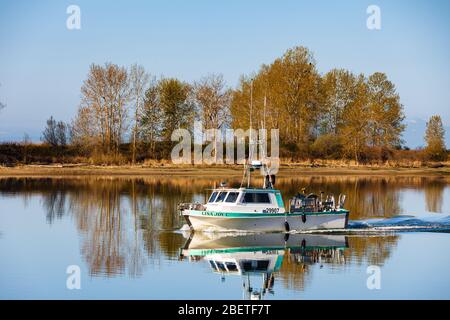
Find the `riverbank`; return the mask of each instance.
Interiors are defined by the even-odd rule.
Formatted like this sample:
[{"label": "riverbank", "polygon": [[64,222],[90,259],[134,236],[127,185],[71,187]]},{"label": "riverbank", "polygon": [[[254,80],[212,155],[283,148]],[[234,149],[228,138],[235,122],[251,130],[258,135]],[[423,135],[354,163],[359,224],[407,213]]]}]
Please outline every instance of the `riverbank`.
[{"label": "riverbank", "polygon": [[[66,176],[182,176],[211,177],[235,177],[242,176],[242,166],[234,165],[228,166],[215,166],[169,165],[165,164],[160,166],[129,166],[125,165],[121,166],[68,165],[26,165],[11,167],[0,167],[0,177],[43,177]],[[421,175],[423,176],[450,175],[450,166],[446,165],[438,167],[402,168],[393,167],[373,166],[309,166],[301,164],[290,164],[281,166],[277,175],[281,177],[288,177],[294,175]]]}]

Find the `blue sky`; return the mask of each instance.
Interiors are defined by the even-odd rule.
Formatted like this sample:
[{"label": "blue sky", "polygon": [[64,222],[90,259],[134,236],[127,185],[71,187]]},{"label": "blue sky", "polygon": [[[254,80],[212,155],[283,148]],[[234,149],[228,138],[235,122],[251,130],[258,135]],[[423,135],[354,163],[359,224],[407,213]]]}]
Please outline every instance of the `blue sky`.
[{"label": "blue sky", "polygon": [[[7,108],[0,112],[0,141],[20,139],[26,131],[34,140],[38,140],[46,119],[51,115],[66,122],[73,118],[80,100],[80,88],[91,63],[111,62],[127,66],[133,63],[140,63],[155,76],[173,76],[188,81],[193,81],[211,72],[222,73],[230,86],[235,86],[240,76],[257,70],[262,63],[269,63],[290,47],[301,45],[308,47],[314,54],[320,72],[324,73],[333,68],[346,68],[358,73],[370,74],[377,71],[385,72],[397,86],[410,126],[405,135],[408,144],[413,147],[423,144],[420,124],[432,114],[441,114],[446,125],[450,125],[450,35],[450,1],[405,0],[387,1],[374,0],[344,1],[285,1],[227,0],[104,1],[9,1],[1,0],[0,8],[0,101],[7,103]],[[382,28],[378,32],[366,28],[367,8],[372,3],[381,8]],[[81,30],[66,29],[67,8],[71,3],[81,7]]]}]

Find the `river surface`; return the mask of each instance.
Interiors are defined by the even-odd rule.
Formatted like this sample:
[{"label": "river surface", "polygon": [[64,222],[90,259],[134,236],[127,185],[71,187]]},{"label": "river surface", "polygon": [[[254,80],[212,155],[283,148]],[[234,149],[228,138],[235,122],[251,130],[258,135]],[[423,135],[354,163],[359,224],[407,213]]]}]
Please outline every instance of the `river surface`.
[{"label": "river surface", "polygon": [[[340,195],[347,194],[346,208],[351,211],[349,228],[346,232],[274,234],[190,234],[175,209],[178,202],[205,201],[213,187],[222,181],[218,178],[179,178],[157,177],[135,178],[82,177],[72,178],[0,178],[0,299],[338,299],[450,299],[450,179],[445,177],[346,176],[279,178],[276,187],[282,191],[285,201],[304,187],[310,192]],[[233,186],[239,183],[231,179],[228,183]]]}]

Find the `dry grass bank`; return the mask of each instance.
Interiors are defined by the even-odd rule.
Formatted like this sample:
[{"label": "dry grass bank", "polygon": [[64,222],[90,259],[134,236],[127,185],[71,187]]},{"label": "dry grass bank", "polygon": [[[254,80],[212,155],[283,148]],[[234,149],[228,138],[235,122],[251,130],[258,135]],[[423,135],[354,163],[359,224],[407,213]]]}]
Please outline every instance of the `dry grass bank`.
[{"label": "dry grass bank", "polygon": [[[199,166],[187,165],[174,165],[166,161],[163,162],[159,161],[141,165],[99,166],[84,164],[27,165],[23,165],[12,167],[0,167],[0,176],[43,177],[68,176],[84,176],[88,175],[103,176],[185,176],[224,177],[231,176],[236,177],[242,175],[242,166],[238,165],[203,165]],[[402,166],[398,164],[391,164],[387,163],[383,164],[359,165],[351,162],[335,161],[306,161],[297,163],[282,162],[278,175],[282,177],[287,177],[295,175],[426,175],[450,175],[450,163],[440,163],[442,164],[431,163],[427,165],[422,164],[415,166]]]}]

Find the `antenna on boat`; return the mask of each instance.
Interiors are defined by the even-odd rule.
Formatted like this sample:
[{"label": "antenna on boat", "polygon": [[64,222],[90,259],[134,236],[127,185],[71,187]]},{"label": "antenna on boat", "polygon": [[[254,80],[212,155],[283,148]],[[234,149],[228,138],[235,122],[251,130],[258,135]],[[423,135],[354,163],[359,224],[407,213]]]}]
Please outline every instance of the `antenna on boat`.
[{"label": "antenna on boat", "polygon": [[266,114],[267,98],[267,94],[265,91],[264,100],[264,106],[263,121],[263,129],[266,129]]},{"label": "antenna on boat", "polygon": [[242,181],[240,187],[242,187],[244,183],[246,176],[247,178],[247,186],[249,189],[250,185],[250,174],[251,166],[250,162],[253,157],[252,136],[252,123],[253,101],[253,83],[254,79],[252,78],[250,82],[250,103],[249,124],[250,128],[249,139],[249,151],[247,160],[244,165],[244,172]]},{"label": "antenna on boat", "polygon": [[[253,102],[253,83],[254,79],[252,77],[251,81],[250,94],[250,125],[249,144],[249,156],[247,162],[247,164],[249,164],[253,157],[253,148],[252,143],[253,145],[252,128],[252,122]],[[251,175],[249,171],[248,173],[247,180],[248,178],[247,184],[247,188],[251,187],[250,186]],[[250,167],[247,169],[250,170]]]},{"label": "antenna on boat", "polygon": [[[264,188],[273,188],[274,184],[275,177],[272,175],[270,175],[270,170],[268,170],[267,166],[264,162],[264,159],[266,159],[265,151],[266,147],[261,147],[262,143],[260,138],[256,139],[253,138],[253,91],[254,81],[253,77],[250,81],[250,102],[249,123],[250,127],[249,140],[249,151],[247,160],[244,164],[244,172],[242,180],[240,187],[242,187],[247,176],[247,188],[251,187],[250,186],[251,178],[251,171],[258,168],[264,171]],[[266,128],[266,116],[267,98],[267,94],[265,91],[264,95],[264,99],[263,118],[261,122],[261,128],[264,129]],[[260,149],[260,160],[253,160],[254,156],[254,152],[258,153],[258,145]]]},{"label": "antenna on boat", "polygon": [[253,78],[251,79],[250,96],[250,137],[251,139],[252,131],[252,118],[253,102]]}]

